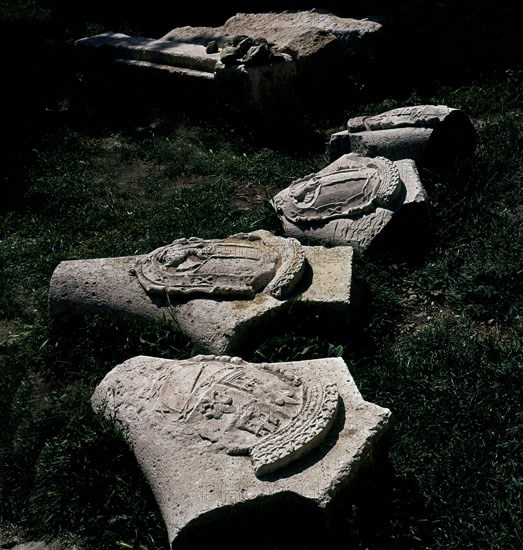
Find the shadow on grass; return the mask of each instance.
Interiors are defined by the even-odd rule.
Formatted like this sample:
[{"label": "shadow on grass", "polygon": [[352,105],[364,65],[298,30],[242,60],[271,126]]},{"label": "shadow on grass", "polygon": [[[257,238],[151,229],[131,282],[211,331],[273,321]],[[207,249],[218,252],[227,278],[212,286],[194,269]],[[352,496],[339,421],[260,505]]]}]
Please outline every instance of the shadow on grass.
[{"label": "shadow on grass", "polygon": [[425,506],[416,482],[412,479],[397,476],[389,459],[382,453],[374,465],[366,469],[351,486],[339,495],[332,508],[329,526],[330,540],[335,541],[343,541],[343,547],[351,549],[416,548],[424,548],[431,547],[431,541],[429,513]]}]

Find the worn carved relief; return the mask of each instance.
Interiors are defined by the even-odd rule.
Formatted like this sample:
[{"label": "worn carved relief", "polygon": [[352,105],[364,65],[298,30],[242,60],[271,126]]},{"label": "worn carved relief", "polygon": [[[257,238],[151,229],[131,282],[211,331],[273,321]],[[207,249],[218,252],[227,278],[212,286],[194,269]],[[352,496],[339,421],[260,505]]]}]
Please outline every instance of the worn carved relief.
[{"label": "worn carved relief", "polygon": [[363,400],[345,362],[340,358],[331,358],[268,364],[249,363],[237,357],[218,355],[201,355],[178,361],[146,356],[134,357],[117,366],[105,376],[92,395],[92,406],[96,412],[115,421],[123,431],[152,490],[166,525],[172,547],[177,547],[174,541],[184,532],[190,538],[192,529],[204,529],[214,520],[229,523],[233,515],[249,506],[271,507],[283,498],[293,508],[299,500],[323,512],[336,496],[356,478],[361,468],[374,460],[382,438],[389,426],[391,412]]},{"label": "worn carved relief", "polygon": [[372,116],[351,118],[348,122],[348,128],[349,132],[356,132],[378,130],[408,127],[418,127],[433,128],[448,116],[453,109],[443,105],[419,105],[415,106],[410,106],[394,109]]},{"label": "worn carved relief", "polygon": [[221,240],[205,240],[197,238],[181,238],[168,245],[157,249],[138,260],[133,271],[142,286],[148,293],[173,295],[198,293],[247,297],[253,297],[256,293],[261,292],[280,298],[292,290],[300,278],[305,268],[305,260],[304,251],[298,241],[271,236],[262,237],[247,233],[240,233]]},{"label": "worn carved relief", "polygon": [[306,239],[324,244],[349,246],[362,250],[367,249],[375,238],[384,230],[394,216],[404,209],[406,205],[416,205],[424,203],[426,198],[414,161],[407,159],[392,161],[382,156],[373,157],[352,153],[346,153],[318,172],[296,181],[273,197],[271,202],[282,224],[285,236]]},{"label": "worn carved relief", "polygon": [[290,187],[282,191],[274,197],[273,204],[277,212],[292,222],[324,222],[334,218],[355,217],[374,211],[378,206],[386,206],[395,200],[401,189],[401,182],[398,169],[394,163],[383,157],[370,158],[352,155],[342,169],[336,167],[331,171],[323,171],[318,174],[313,174],[292,183]]},{"label": "worn carved relief", "polygon": [[158,403],[157,414],[162,416],[164,427],[173,433],[179,431],[211,443],[213,451],[226,453],[233,456],[250,455],[255,473],[258,477],[279,469],[305,454],[322,440],[328,432],[336,416],[338,405],[338,392],[335,384],[305,384],[302,379],[286,372],[281,368],[265,364],[257,365],[243,362],[239,359],[203,356],[182,362],[184,367],[176,366],[165,372],[157,380],[148,399]]},{"label": "worn carved relief", "polygon": [[202,352],[239,355],[252,348],[268,334],[273,334],[296,322],[297,317],[319,319],[316,312],[318,308],[339,319],[338,328],[344,326],[350,314],[352,270],[352,251],[344,248],[303,247],[295,238],[277,237],[264,229],[245,234],[240,234],[217,240],[193,238],[179,239],[148,254],[61,262],[54,271],[50,284],[49,303],[51,314],[56,317],[72,311],[136,317],[149,322],[166,322],[188,337]]}]

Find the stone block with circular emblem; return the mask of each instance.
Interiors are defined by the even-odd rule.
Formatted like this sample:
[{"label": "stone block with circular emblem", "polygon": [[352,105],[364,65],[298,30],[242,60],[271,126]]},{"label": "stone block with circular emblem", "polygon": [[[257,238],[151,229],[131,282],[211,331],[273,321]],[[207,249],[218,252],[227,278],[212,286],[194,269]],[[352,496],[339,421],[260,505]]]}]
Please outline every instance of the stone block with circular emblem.
[{"label": "stone block with circular emblem", "polygon": [[114,420],[124,431],[156,498],[174,549],[177,539],[189,525],[194,529],[211,521],[219,521],[226,509],[228,519],[248,504],[266,508],[283,496],[289,495],[327,512],[336,495],[353,481],[362,466],[371,464],[390,424],[391,412],[362,399],[343,359],[336,358],[278,363],[250,363],[231,356],[200,356],[178,361],[139,355],[115,367],[96,388],[91,402],[96,411]]},{"label": "stone block with circular emblem", "polygon": [[297,318],[317,317],[320,309],[325,316],[323,322],[345,327],[351,315],[352,249],[344,247],[332,248],[303,246],[295,239],[276,236],[267,231],[259,231],[232,235],[223,239],[180,238],[145,255],[110,258],[62,261],[55,269],[51,279],[49,297],[50,312],[55,317],[63,317],[74,312],[132,316],[152,321],[165,321],[171,323],[192,340],[201,352],[241,354],[262,340],[265,334],[290,327]]},{"label": "stone block with circular emblem", "polygon": [[286,236],[313,241],[329,245],[349,245],[361,250],[367,249],[375,238],[383,231],[395,215],[409,207],[426,203],[427,197],[414,162],[408,159],[397,161],[392,161],[384,157],[366,157],[351,152],[342,156],[322,170],[295,181],[276,195],[271,202],[282,223]]}]

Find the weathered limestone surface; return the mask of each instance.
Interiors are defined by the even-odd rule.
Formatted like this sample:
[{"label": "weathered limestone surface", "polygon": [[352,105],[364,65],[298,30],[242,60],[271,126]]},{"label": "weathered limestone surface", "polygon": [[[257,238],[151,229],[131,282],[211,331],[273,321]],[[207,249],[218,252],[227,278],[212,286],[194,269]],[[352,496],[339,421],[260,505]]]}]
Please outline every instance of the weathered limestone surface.
[{"label": "weathered limestone surface", "polygon": [[391,160],[412,159],[420,166],[435,167],[442,166],[447,167],[458,158],[465,158],[473,153],[475,133],[471,120],[462,111],[442,105],[418,105],[394,109],[374,116],[350,118],[347,124],[347,130],[335,133],[331,136],[329,146],[330,157],[333,160],[346,153],[351,152],[370,157],[383,156]]},{"label": "weathered limestone surface", "polygon": [[302,247],[296,240],[277,237],[264,230],[250,233],[236,235],[222,240],[180,239],[147,255],[100,259],[64,261],[58,265],[51,278],[49,299],[50,313],[56,317],[75,311],[135,316],[147,320],[172,322],[204,351],[215,353],[235,353],[256,341],[281,317],[291,319],[294,312],[299,315],[321,308],[325,314],[345,323],[350,314],[352,275],[352,248]]},{"label": "weathered limestone surface", "polygon": [[352,133],[347,131],[339,132],[331,135],[329,146],[331,159],[335,160],[345,153],[352,152],[369,157],[382,156],[394,160],[409,158],[419,163],[422,159],[425,148],[433,130],[428,128],[398,128],[392,129]]},{"label": "weathered limestone surface", "polygon": [[349,245],[364,251],[398,212],[408,206],[424,204],[427,199],[414,161],[407,159],[394,162],[382,157],[371,158],[349,153],[341,157],[316,174],[312,174],[294,182],[287,188],[281,191],[272,199],[272,203],[281,221],[286,235],[298,238],[306,238],[328,244]]},{"label": "weathered limestone surface", "polygon": [[92,398],[94,410],[116,421],[128,435],[129,442],[158,502],[172,545],[176,549],[177,538],[189,527],[195,528],[223,518],[220,512],[227,510],[227,519],[247,505],[270,506],[280,495],[293,495],[321,509],[326,509],[341,489],[349,485],[360,468],[373,460],[373,454],[390,424],[391,411],[363,400],[343,360],[339,358],[269,364],[254,364],[226,356],[197,356],[182,362],[141,356],[133,358],[114,368],[98,386]]},{"label": "weathered limestone surface", "polygon": [[356,49],[361,41],[381,31],[383,27],[382,23],[366,19],[342,18],[325,11],[312,10],[308,11],[293,11],[258,13],[239,13],[229,19],[220,27],[182,27],[174,29],[162,37],[162,39],[178,42],[187,42],[205,45],[213,39],[222,47],[236,36],[246,35],[255,38],[263,37],[269,42],[275,44],[278,49],[291,55],[296,61],[316,54],[334,40],[344,47]]},{"label": "weathered limestone surface", "polygon": [[[296,123],[293,117],[303,118],[306,112],[328,110],[344,101],[352,86],[351,73],[360,71],[367,74],[369,51],[374,59],[381,59],[382,42],[388,21],[383,18],[343,18],[323,10],[309,10],[260,13],[238,13],[219,27],[182,27],[174,29],[161,38],[165,40],[194,43],[204,45],[211,42],[225,49],[229,43],[238,37],[247,36],[253,39],[263,39],[273,46],[274,50],[289,55],[295,66],[295,78],[280,84],[288,95],[293,90],[293,95],[280,110],[279,118],[288,117]],[[272,108],[278,107],[278,103],[272,102]],[[280,102],[285,97],[281,93]]]}]

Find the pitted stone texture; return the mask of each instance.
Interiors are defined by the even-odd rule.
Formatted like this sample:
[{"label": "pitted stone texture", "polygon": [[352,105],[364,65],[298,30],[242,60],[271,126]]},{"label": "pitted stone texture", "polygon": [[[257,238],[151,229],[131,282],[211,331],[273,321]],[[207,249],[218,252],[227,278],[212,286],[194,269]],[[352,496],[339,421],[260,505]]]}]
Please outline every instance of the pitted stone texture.
[{"label": "pitted stone texture", "polygon": [[334,160],[343,154],[351,152],[370,157],[383,156],[391,160],[412,159],[420,166],[432,168],[447,167],[457,160],[466,158],[472,154],[474,148],[475,132],[471,121],[462,111],[442,105],[418,105],[394,109],[374,116],[350,118],[347,124],[347,130],[331,135],[329,146],[330,157]]},{"label": "pitted stone texture", "polygon": [[161,38],[177,42],[188,42],[205,45],[214,40],[222,47],[232,41],[234,37],[244,35],[254,38],[264,38],[270,43],[274,44],[278,49],[291,55],[296,62],[316,55],[333,41],[338,41],[342,47],[357,49],[359,42],[381,31],[383,26],[381,23],[367,19],[342,18],[325,11],[312,10],[308,11],[291,11],[260,13],[239,13],[229,19],[220,27],[177,27]]},{"label": "pitted stone texture", "polygon": [[327,244],[342,245],[349,245],[365,251],[396,214],[407,205],[424,203],[427,198],[413,160],[403,160],[394,162],[382,157],[371,158],[349,153],[341,157],[316,174],[312,174],[294,182],[287,188],[281,191],[272,199],[272,203],[281,221],[286,235],[298,238],[306,238]]},{"label": "pitted stone texture", "polygon": [[167,527],[170,542],[176,547],[176,539],[189,526],[194,527],[199,521],[220,518],[220,511],[226,508],[229,514],[257,501],[262,506],[271,506],[271,500],[290,492],[322,509],[327,508],[339,491],[353,480],[359,468],[372,460],[373,452],[388,428],[391,415],[390,411],[363,400],[343,360],[339,358],[269,364],[253,364],[231,357],[199,356],[181,362],[141,356],[131,359],[113,369],[98,386],[91,400],[94,410],[114,420],[125,430],[138,462],[150,484]]},{"label": "pitted stone texture", "polygon": [[368,131],[412,127],[435,128],[449,116],[451,112],[456,110],[443,105],[420,105],[416,106],[410,106],[393,109],[376,115],[363,117],[357,117],[350,119],[347,124],[348,129],[351,133],[363,131]]},{"label": "pitted stone texture", "polygon": [[[56,317],[72,312],[99,313],[135,316],[147,320],[172,322],[203,351],[214,353],[238,353],[261,339],[265,331],[271,330],[277,319],[285,318],[292,322],[293,315],[306,315],[320,308],[326,308],[326,313],[341,323],[350,318],[352,274],[352,249],[344,247],[329,249],[321,247],[302,247],[296,240],[276,237],[265,230],[219,240],[181,239],[148,255],[101,259],[64,261],[57,266],[51,279],[49,299],[50,313]],[[255,285],[250,287],[254,272]]]}]

